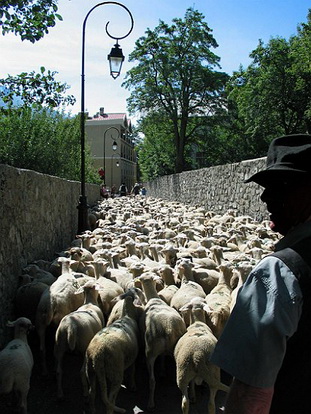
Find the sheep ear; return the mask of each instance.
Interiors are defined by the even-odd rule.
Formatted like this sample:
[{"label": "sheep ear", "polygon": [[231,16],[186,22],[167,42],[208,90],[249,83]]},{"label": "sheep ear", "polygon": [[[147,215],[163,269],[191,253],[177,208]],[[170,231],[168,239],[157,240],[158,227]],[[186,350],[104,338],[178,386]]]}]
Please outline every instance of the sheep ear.
[{"label": "sheep ear", "polygon": [[212,312],[211,308],[208,306],[208,304],[207,304],[205,305],[204,305],[203,309],[207,314],[211,314]]},{"label": "sheep ear", "polygon": [[15,325],[15,323],[11,321],[8,321],[6,325],[8,327],[14,327]]},{"label": "sheep ear", "polygon": [[84,289],[85,288],[81,287],[76,291],[73,293],[76,295],[80,294],[84,292]]},{"label": "sheep ear", "polygon": [[188,309],[192,309],[192,305],[189,303],[188,303],[184,305],[180,308],[179,307],[179,312],[184,312],[190,310]]}]

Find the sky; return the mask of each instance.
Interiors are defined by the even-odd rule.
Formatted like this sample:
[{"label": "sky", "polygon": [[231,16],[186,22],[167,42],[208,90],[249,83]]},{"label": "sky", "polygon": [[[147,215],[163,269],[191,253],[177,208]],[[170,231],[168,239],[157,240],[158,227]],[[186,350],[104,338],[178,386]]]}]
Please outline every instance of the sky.
[{"label": "sky", "polygon": [[[126,72],[134,65],[128,62],[128,56],[135,47],[135,41],[146,33],[147,28],[153,30],[161,20],[170,25],[174,17],[183,18],[187,9],[191,7],[202,13],[219,46],[212,50],[220,59],[221,70],[230,75],[242,65],[245,69],[250,63],[249,53],[257,47],[260,38],[266,45],[271,38],[279,36],[288,39],[291,35],[295,35],[299,24],[307,21],[308,10],[311,6],[310,0],[136,0],[125,0],[121,3],[131,11],[134,21],[134,27],[129,36],[119,42],[125,56],[121,75],[115,81],[110,75],[107,57],[115,42],[105,32],[106,22],[110,22],[108,28],[112,36],[119,37],[125,36],[130,29],[130,17],[123,7],[117,5],[104,4],[97,7],[88,15],[85,33],[85,109],[92,116],[103,106],[106,113],[128,113],[126,101],[131,92],[121,87]],[[74,106],[67,107],[66,111],[76,114],[81,111],[81,80],[82,26],[87,13],[96,5],[103,2],[90,0],[59,0],[58,4],[59,8],[58,13],[63,16],[63,21],[57,23],[44,38],[34,44],[22,40],[13,34],[0,36],[0,78],[9,75],[16,75],[22,72],[39,71],[41,66],[56,72],[55,79],[70,86],[68,93],[74,95],[77,100]],[[134,122],[136,117],[131,117]]]}]

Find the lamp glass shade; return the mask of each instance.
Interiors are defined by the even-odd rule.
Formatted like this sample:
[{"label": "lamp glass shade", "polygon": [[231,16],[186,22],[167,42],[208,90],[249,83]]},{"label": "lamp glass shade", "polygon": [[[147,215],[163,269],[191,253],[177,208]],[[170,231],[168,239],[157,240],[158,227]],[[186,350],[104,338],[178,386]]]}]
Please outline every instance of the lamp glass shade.
[{"label": "lamp glass shade", "polygon": [[108,56],[108,58],[110,66],[110,72],[111,76],[115,79],[120,75],[121,70],[123,61],[124,61],[124,56],[121,49],[118,44],[115,44],[110,53]]},{"label": "lamp glass shade", "polygon": [[112,145],[112,148],[115,152],[117,150],[118,146],[116,141],[114,141]]}]

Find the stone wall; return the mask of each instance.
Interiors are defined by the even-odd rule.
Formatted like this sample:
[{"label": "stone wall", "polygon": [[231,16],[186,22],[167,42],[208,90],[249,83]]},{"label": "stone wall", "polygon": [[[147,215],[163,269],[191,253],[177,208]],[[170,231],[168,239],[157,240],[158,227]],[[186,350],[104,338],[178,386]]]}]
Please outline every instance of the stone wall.
[{"label": "stone wall", "polygon": [[[78,215],[77,207],[80,193],[80,183],[61,179],[57,177],[45,175],[29,170],[18,169],[5,165],[0,165],[0,347],[3,343],[6,330],[5,325],[8,319],[13,317],[13,300],[18,283],[18,277],[21,273],[21,269],[31,262],[39,259],[50,260],[54,258],[55,252],[60,251],[68,246],[75,237],[77,229]],[[86,185],[86,191],[89,205],[100,199],[99,186],[93,185]]]},{"label": "stone wall", "polygon": [[[77,228],[78,212],[77,208],[80,191],[80,183],[61,179],[56,177],[45,175],[28,170],[23,170],[0,164],[0,348],[6,341],[6,333],[5,324],[13,315],[13,300],[18,284],[18,278],[23,267],[35,260],[41,259],[50,260],[55,257],[55,252],[60,251],[68,246],[75,237]],[[196,206],[203,206],[207,209],[221,214],[232,208],[240,215],[249,215],[258,220],[267,219],[265,207],[260,201],[261,188],[255,184],[244,184],[245,179],[265,166],[265,158],[202,169],[158,178],[152,182],[146,183],[147,195],[173,201],[179,201],[185,204]],[[100,199],[98,185],[86,185],[86,192],[89,204],[94,203]]]},{"label": "stone wall", "polygon": [[249,215],[259,221],[267,218],[265,206],[260,200],[260,196],[263,188],[254,183],[245,184],[244,180],[256,172],[265,168],[265,158],[259,158],[259,159],[243,161],[239,163],[230,164],[197,170],[184,172],[172,175],[160,177],[151,182],[146,183],[147,195],[158,198],[174,201],[179,201],[187,205],[202,206],[217,213],[221,214],[225,213],[228,209],[234,209],[240,215]]}]

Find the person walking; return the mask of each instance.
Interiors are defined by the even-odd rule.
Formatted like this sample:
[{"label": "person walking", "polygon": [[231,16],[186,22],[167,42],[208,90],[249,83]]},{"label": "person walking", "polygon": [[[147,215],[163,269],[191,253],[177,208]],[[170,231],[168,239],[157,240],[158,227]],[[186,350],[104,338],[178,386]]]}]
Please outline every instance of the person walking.
[{"label": "person walking", "polygon": [[125,184],[126,183],[122,183],[119,188],[119,192],[120,196],[126,196],[128,194],[128,190]]},{"label": "person walking", "polygon": [[311,269],[311,135],[299,134],[280,137],[273,140],[269,147],[265,169],[251,176],[246,182],[255,182],[264,188],[261,198],[266,205],[270,216],[270,228],[284,236],[275,244],[275,251],[263,258],[251,272],[239,291],[236,303],[211,357],[211,361],[233,377],[224,412],[228,414],[299,414],[311,412]]},{"label": "person walking", "polygon": [[140,191],[140,187],[139,183],[135,183],[135,184],[132,189],[131,193],[135,195],[133,196],[139,195]]}]

